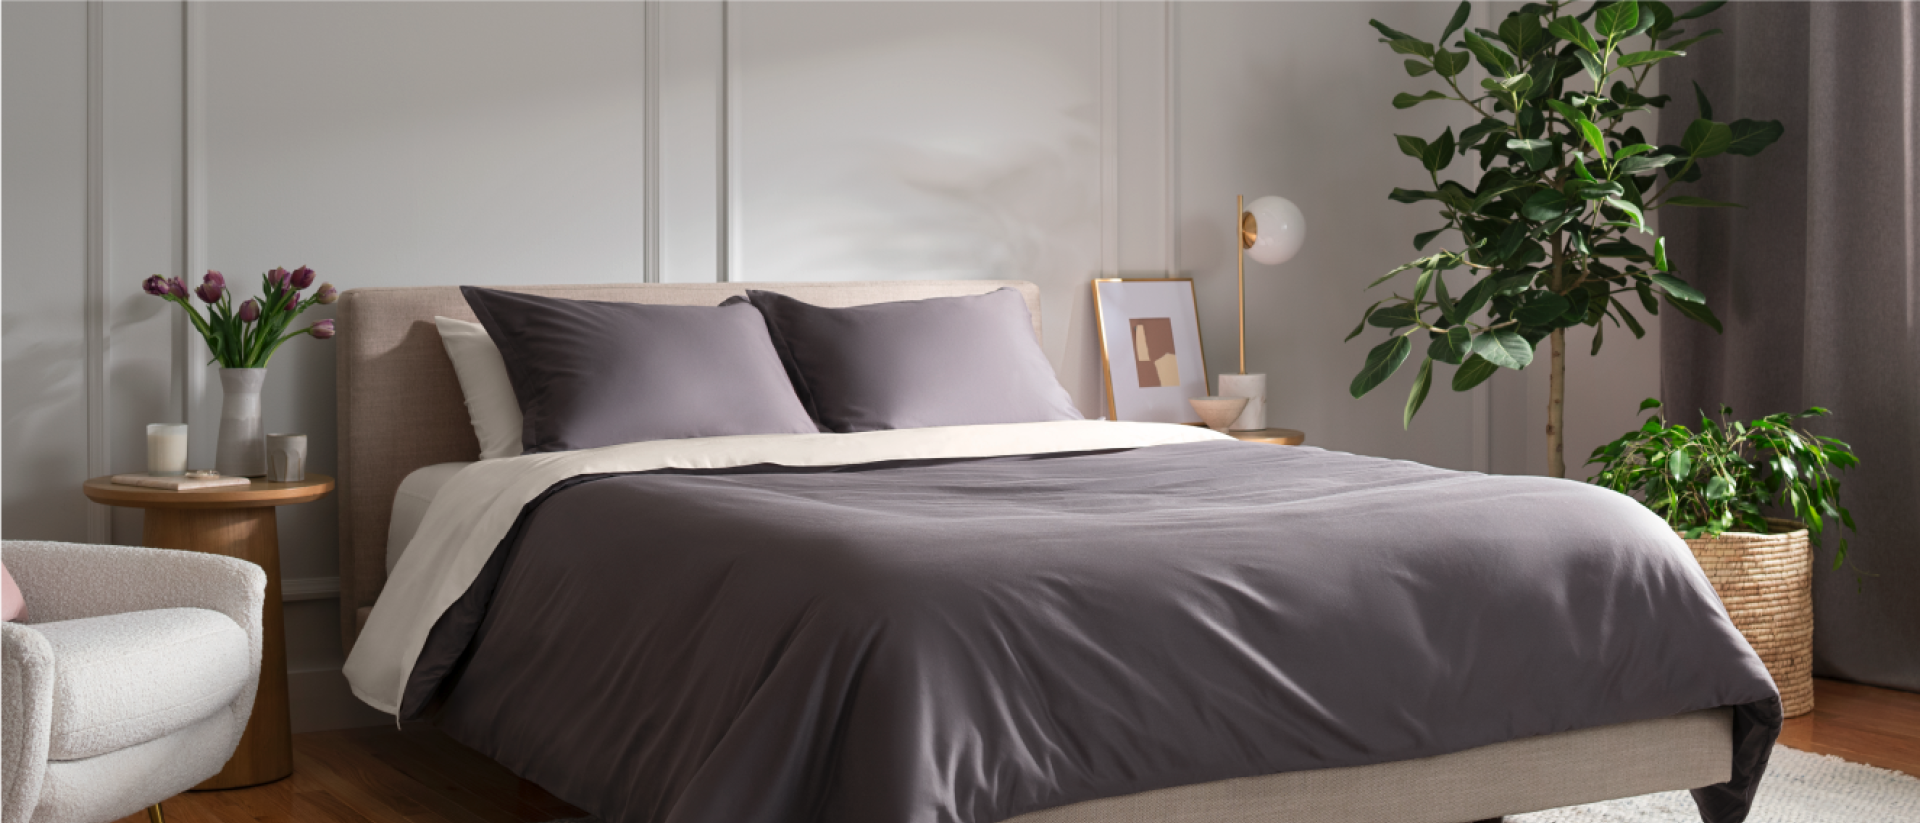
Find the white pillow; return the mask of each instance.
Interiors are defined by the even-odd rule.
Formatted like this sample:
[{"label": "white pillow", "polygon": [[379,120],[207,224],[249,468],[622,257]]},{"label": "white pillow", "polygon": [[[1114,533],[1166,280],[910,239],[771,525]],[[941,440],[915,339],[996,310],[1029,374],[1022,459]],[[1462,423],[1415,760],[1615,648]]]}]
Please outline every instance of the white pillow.
[{"label": "white pillow", "polygon": [[454,366],[481,450],[482,460],[520,456],[522,452],[523,417],[500,351],[480,324],[436,315],[434,320],[446,350]]}]

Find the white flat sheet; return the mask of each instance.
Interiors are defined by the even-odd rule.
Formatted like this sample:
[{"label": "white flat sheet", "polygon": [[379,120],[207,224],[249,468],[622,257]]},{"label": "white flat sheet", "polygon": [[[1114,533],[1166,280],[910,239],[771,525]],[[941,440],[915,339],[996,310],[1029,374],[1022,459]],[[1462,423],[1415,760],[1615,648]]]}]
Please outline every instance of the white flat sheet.
[{"label": "white flat sheet", "polygon": [[457,472],[433,499],[417,533],[393,569],[343,669],[356,696],[377,709],[396,715],[407,682],[433,624],[469,587],[525,506],[556,483],[579,475],[643,471],[667,468],[712,469],[758,464],[793,466],[854,465],[887,461],[1005,456],[1129,448],[1229,439],[1223,434],[1188,425],[1085,420],[896,430],[856,433],[758,435],[654,441],[571,452],[545,453],[482,461]]},{"label": "white flat sheet", "polygon": [[402,554],[419,529],[433,500],[459,471],[473,464],[472,462],[451,462],[424,467],[409,474],[397,489],[391,515],[386,551],[386,572],[391,577]]}]

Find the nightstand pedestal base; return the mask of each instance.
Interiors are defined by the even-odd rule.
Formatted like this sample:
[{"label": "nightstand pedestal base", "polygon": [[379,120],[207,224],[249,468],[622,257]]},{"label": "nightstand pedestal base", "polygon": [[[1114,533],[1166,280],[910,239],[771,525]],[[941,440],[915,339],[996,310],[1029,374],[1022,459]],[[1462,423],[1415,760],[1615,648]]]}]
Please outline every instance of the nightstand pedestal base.
[{"label": "nightstand pedestal base", "polygon": [[253,508],[146,508],[142,543],[149,547],[205,552],[243,559],[261,566],[268,574],[262,620],[264,642],[259,685],[252,716],[234,754],[220,773],[196,786],[195,790],[231,789],[277,781],[292,774],[290,719],[287,692],[287,668],[284,643],[276,641],[284,636],[276,509],[265,506]]}]

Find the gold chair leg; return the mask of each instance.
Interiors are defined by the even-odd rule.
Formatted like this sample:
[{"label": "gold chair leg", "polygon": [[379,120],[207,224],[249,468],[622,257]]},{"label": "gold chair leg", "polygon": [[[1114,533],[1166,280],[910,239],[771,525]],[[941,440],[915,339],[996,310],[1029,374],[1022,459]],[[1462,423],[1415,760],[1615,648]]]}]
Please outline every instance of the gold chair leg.
[{"label": "gold chair leg", "polygon": [[164,817],[161,804],[157,803],[147,808],[149,823],[165,823]]}]

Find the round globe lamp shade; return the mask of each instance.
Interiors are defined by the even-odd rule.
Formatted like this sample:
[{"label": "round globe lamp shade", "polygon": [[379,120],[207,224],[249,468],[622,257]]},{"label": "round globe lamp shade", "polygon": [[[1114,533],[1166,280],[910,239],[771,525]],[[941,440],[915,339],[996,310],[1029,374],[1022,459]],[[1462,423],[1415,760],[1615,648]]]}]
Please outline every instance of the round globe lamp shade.
[{"label": "round globe lamp shade", "polygon": [[1284,262],[1296,255],[1304,240],[1304,221],[1302,213],[1294,203],[1279,196],[1265,196],[1252,201],[1246,208],[1246,214],[1252,218],[1252,243],[1246,247],[1247,254],[1258,262],[1271,265]]}]

